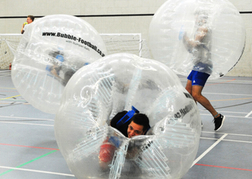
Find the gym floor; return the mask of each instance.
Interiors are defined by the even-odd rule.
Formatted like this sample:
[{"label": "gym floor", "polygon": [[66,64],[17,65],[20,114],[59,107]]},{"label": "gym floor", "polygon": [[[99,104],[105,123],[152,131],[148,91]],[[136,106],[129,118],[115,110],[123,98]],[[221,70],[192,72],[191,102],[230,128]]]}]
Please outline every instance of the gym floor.
[{"label": "gym floor", "polygon": [[[215,80],[209,80],[204,88],[203,93],[217,110],[219,112],[226,116],[225,122],[222,128],[218,132],[214,132],[214,126],[211,114],[198,104],[203,126],[198,153],[192,166],[183,179],[238,179],[236,178],[249,179],[252,175],[252,129],[252,77],[225,77]],[[76,177],[69,171],[68,167],[57,146],[54,134],[54,115],[44,113],[34,108],[22,98],[14,87],[11,78],[9,70],[0,70],[0,125],[0,179],[29,179],[33,178],[40,179],[71,179]],[[180,77],[182,83],[185,87],[186,77]]]}]

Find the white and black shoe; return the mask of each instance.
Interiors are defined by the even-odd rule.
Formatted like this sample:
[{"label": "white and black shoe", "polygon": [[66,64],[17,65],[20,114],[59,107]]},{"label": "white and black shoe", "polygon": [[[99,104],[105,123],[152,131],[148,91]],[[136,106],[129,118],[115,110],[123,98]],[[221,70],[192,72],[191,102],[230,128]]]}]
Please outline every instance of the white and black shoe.
[{"label": "white and black shoe", "polygon": [[219,116],[219,117],[214,118],[215,129],[213,130],[218,131],[220,128],[221,130],[221,128],[223,125],[225,118],[226,117],[221,114]]}]

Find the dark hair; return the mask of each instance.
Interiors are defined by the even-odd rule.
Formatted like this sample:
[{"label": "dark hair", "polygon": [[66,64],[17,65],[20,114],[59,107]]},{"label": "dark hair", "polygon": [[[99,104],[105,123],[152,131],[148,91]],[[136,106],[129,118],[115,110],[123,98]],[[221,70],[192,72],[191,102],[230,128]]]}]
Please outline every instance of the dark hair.
[{"label": "dark hair", "polygon": [[29,15],[26,17],[29,17],[33,22],[35,18],[33,15]]},{"label": "dark hair", "polygon": [[111,122],[111,126],[115,128],[117,128],[116,125],[116,124],[127,112],[128,111],[123,111],[118,113],[112,118]]},{"label": "dark hair", "polygon": [[149,121],[148,117],[144,114],[140,113],[136,114],[133,116],[131,121],[132,121],[137,124],[140,125],[144,126],[143,127],[143,132],[145,132],[150,128]]}]

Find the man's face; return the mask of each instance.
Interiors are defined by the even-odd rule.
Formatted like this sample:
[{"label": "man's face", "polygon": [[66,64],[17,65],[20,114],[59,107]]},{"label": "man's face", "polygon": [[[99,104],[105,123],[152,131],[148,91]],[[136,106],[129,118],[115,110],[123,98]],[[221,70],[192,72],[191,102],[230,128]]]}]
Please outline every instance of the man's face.
[{"label": "man's face", "polygon": [[32,19],[29,17],[27,17],[27,22],[28,24],[32,23]]},{"label": "man's face", "polygon": [[135,123],[132,121],[128,126],[127,132],[128,136],[128,138],[130,138],[134,136],[141,135],[145,134],[144,133],[143,129],[143,125],[139,125]]},{"label": "man's face", "polygon": [[196,18],[196,23],[198,26],[202,26],[207,23],[208,16],[204,14],[199,14],[201,15],[197,15]]}]

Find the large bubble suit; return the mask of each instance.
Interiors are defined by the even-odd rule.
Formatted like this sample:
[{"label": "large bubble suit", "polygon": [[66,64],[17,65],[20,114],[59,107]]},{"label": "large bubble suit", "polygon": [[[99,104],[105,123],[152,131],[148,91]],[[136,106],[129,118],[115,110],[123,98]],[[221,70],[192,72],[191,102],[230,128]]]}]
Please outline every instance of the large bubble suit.
[{"label": "large bubble suit", "polygon": [[[192,98],[184,88],[176,74],[165,65],[157,61],[148,59],[141,58],[135,55],[124,53],[107,56],[77,71],[70,80],[63,93],[61,105],[55,119],[55,134],[59,148],[73,174],[79,179],[90,178],[164,178],[181,178],[190,168],[196,155],[198,149],[200,132],[201,132],[199,113],[196,104]],[[140,135],[128,138],[123,135],[116,129],[110,126],[110,121],[119,111],[128,110],[133,106],[149,117],[151,129],[147,133],[147,135]],[[111,161],[104,166],[101,161],[101,150],[105,156],[112,153]]]},{"label": "large bubble suit", "polygon": [[167,0],[156,12],[151,22],[149,30],[150,48],[154,59],[159,61],[165,64],[174,70],[178,74],[186,76],[189,74],[192,69],[210,74],[211,74],[210,78],[215,79],[223,76],[234,67],[242,55],[245,44],[245,28],[241,17],[237,9],[228,0]]},{"label": "large bubble suit", "polygon": [[102,57],[106,52],[105,44],[99,34],[92,26],[82,19],[68,15],[49,15],[34,21],[27,28],[27,29],[23,35],[17,50],[12,66],[12,80],[19,93],[31,104],[42,111],[54,114],[59,107],[63,90],[68,81],[75,72],[82,67]]}]

